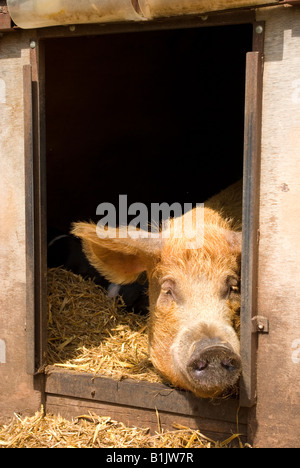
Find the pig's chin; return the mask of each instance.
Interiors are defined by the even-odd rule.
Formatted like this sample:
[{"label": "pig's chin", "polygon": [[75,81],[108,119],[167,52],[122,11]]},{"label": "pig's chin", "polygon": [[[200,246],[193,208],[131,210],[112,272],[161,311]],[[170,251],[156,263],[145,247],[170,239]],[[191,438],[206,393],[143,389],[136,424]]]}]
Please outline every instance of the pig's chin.
[{"label": "pig's chin", "polygon": [[182,387],[192,392],[196,396],[200,398],[208,398],[213,399],[218,397],[227,395],[231,393],[235,383],[239,379],[235,379],[229,384],[225,384],[221,383],[217,376],[207,376],[203,375],[197,382],[192,380],[187,376],[183,376],[185,382]]}]

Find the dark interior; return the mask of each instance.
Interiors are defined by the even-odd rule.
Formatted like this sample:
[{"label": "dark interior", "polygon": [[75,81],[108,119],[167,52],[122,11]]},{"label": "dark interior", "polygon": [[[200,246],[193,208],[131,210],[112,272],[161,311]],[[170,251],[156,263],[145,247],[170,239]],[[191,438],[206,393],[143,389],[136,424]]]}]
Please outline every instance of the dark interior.
[{"label": "dark interior", "polygon": [[234,26],[113,34],[88,37],[53,39],[45,41],[46,75],[47,204],[48,226],[67,233],[72,221],[96,219],[96,207],[103,202],[111,202],[118,208],[119,194],[128,194],[128,204],[138,202],[199,203],[241,177],[243,166],[243,137],[246,52],[252,48],[252,25]]}]

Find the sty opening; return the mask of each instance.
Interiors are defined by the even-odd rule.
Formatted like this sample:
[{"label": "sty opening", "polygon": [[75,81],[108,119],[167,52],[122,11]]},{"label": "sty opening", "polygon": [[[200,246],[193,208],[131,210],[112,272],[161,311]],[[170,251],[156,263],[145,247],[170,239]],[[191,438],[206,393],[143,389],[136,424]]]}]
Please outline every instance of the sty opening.
[{"label": "sty opening", "polygon": [[73,221],[96,218],[96,207],[103,202],[110,202],[118,206],[120,193],[128,195],[128,203],[141,202],[149,206],[154,202],[200,203],[243,176],[243,149],[245,70],[246,51],[251,50],[252,25],[199,29],[189,29],[48,40],[45,44],[46,86],[47,194],[48,213],[47,218],[48,226],[67,233]]},{"label": "sty opening", "polygon": [[45,40],[45,71],[47,210],[48,244],[57,236],[67,235],[74,221],[100,220],[96,213],[98,205],[105,202],[113,204],[118,211],[120,195],[126,195],[128,207],[137,201],[146,205],[151,213],[151,203],[200,203],[243,177],[243,163],[246,53],[252,50],[252,24],[230,26],[113,34],[85,37],[50,39]]}]

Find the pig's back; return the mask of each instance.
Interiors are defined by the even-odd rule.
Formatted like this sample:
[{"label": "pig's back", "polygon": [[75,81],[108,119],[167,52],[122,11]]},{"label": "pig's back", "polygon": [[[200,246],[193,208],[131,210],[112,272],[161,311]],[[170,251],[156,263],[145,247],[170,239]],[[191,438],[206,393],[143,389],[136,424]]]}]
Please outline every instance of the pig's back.
[{"label": "pig's back", "polygon": [[243,182],[244,181],[240,180],[234,184],[223,190],[219,193],[208,199],[205,203],[205,208],[209,208],[213,210],[218,212],[224,219],[232,219],[233,223],[232,225],[233,229],[238,231],[242,229],[242,196]]}]

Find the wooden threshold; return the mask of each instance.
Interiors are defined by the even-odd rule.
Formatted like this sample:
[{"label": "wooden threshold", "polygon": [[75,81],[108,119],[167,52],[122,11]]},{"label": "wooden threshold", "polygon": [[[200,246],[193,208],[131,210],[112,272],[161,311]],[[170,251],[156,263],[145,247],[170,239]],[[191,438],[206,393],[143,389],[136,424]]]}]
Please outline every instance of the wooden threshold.
[{"label": "wooden threshold", "polygon": [[151,431],[158,431],[159,425],[163,429],[174,429],[173,424],[180,424],[193,429],[199,429],[203,434],[216,440],[222,439],[238,432],[246,436],[247,430],[247,410],[239,407],[239,399],[221,399],[213,401],[197,398],[189,392],[171,388],[163,384],[125,379],[121,381],[88,373],[80,373],[52,368],[46,376],[46,412],[58,414],[69,419],[84,414],[90,411],[102,416],[107,416],[131,426],[149,427]]}]

